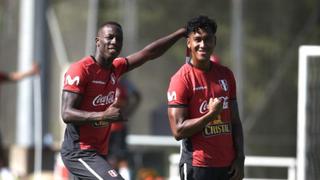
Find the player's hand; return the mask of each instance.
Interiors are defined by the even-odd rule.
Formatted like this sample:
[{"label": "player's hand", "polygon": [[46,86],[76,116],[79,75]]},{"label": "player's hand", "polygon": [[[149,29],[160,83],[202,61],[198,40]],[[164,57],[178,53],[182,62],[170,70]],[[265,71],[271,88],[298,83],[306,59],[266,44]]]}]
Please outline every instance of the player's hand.
[{"label": "player's hand", "polygon": [[123,121],[124,120],[122,116],[121,109],[118,103],[118,98],[115,98],[115,100],[103,113],[103,120],[110,122],[121,121]]},{"label": "player's hand", "polygon": [[228,173],[229,173],[230,177],[230,180],[242,180],[244,177],[244,159],[242,158],[237,158],[232,164]]},{"label": "player's hand", "polygon": [[180,31],[183,36],[183,37],[188,38],[187,29],[186,27],[183,27],[178,30],[179,31]]},{"label": "player's hand", "polygon": [[209,102],[207,107],[210,113],[217,115],[221,113],[223,105],[222,107],[222,101],[218,98],[210,98]]},{"label": "player's hand", "polygon": [[31,71],[31,75],[35,75],[40,73],[40,67],[38,63],[34,63],[32,66]]}]

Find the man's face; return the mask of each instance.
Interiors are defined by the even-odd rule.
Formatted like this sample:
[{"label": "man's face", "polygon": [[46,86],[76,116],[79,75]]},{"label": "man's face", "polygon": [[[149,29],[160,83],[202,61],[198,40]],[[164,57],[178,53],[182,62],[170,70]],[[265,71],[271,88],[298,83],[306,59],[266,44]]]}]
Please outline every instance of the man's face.
[{"label": "man's face", "polygon": [[215,35],[211,32],[209,30],[209,32],[202,29],[197,29],[199,30],[190,34],[187,40],[187,45],[191,52],[192,59],[198,61],[200,61],[209,60],[215,46]]},{"label": "man's face", "polygon": [[108,25],[106,26],[105,26],[100,30],[97,39],[96,37],[96,42],[97,50],[103,55],[105,59],[112,59],[112,60],[117,57],[120,53],[122,48],[122,43],[123,39],[122,30],[118,27],[114,25]]}]

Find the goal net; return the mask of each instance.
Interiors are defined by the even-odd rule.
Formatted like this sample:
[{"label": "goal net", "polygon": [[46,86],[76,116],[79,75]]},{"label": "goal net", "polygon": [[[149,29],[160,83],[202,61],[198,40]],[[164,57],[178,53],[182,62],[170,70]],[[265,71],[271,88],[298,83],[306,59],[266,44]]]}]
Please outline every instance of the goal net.
[{"label": "goal net", "polygon": [[298,136],[297,143],[297,180],[317,180],[320,176],[320,46],[300,46],[299,51],[299,61],[298,84],[298,101],[297,132]]}]

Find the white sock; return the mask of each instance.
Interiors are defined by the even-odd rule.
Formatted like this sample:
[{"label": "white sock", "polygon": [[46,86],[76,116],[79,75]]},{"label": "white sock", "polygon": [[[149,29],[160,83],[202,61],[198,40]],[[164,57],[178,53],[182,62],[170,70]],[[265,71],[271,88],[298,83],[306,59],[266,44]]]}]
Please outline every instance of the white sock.
[{"label": "white sock", "polygon": [[126,180],[131,180],[130,173],[130,169],[129,171],[128,167],[120,167],[119,170],[119,174]]}]

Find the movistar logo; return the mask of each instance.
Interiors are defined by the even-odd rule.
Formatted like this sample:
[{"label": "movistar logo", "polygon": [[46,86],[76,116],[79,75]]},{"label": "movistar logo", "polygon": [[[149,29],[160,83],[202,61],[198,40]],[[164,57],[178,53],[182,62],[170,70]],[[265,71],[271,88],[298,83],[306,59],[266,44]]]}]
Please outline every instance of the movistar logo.
[{"label": "movistar logo", "polygon": [[168,92],[167,95],[168,101],[171,101],[176,100],[176,92],[174,91],[172,92]]},{"label": "movistar logo", "polygon": [[65,81],[66,79],[65,84],[72,85],[74,84],[78,85],[80,81],[80,80],[79,76],[75,76],[74,78],[71,78],[70,74],[69,76],[68,74],[66,78]]}]

